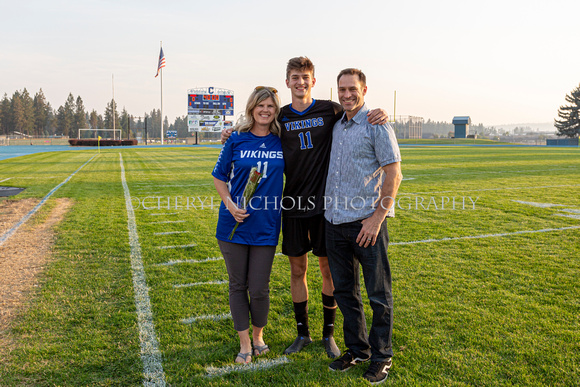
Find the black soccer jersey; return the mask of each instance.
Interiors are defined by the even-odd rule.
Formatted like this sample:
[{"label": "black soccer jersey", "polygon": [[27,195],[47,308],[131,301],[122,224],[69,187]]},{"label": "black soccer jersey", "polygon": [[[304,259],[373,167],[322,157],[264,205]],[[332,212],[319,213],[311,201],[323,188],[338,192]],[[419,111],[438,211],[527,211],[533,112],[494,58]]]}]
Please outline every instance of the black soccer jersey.
[{"label": "black soccer jersey", "polygon": [[285,164],[285,172],[286,178],[282,208],[285,217],[310,217],[323,212],[325,188],[331,149],[333,126],[343,113],[335,114],[335,106],[340,106],[328,100],[313,100],[312,104],[305,110],[301,112],[296,111],[288,104],[281,109],[279,119],[282,129],[281,139]]}]

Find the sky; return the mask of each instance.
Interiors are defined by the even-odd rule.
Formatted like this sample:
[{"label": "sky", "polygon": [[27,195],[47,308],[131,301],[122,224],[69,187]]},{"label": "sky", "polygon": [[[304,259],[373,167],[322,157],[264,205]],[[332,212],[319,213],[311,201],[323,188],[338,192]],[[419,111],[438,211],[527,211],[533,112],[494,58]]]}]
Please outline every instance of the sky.
[{"label": "sky", "polygon": [[224,0],[214,1],[89,0],[75,1],[0,0],[0,93],[9,95],[26,88],[32,96],[41,88],[54,109],[63,105],[69,93],[82,98],[87,109],[103,114],[107,103],[114,97],[118,106],[137,116],[161,107],[161,77],[155,78],[161,41],[166,58],[166,66],[163,70],[163,111],[170,121],[187,114],[187,89],[199,87],[214,87],[234,90],[236,115],[243,111],[248,96],[256,85],[277,87],[283,104],[291,103],[290,93],[285,84],[285,68],[289,58],[307,55],[315,65],[314,98],[337,100],[336,75],[345,67],[358,67],[366,74],[368,90],[365,100],[369,108],[381,107],[390,114],[418,116],[437,121],[451,122],[454,116],[470,116],[474,124],[492,125],[553,122],[564,97],[580,84],[580,49],[578,43],[578,20],[580,1],[490,0],[483,2],[468,1],[310,0],[302,3],[289,1]]}]

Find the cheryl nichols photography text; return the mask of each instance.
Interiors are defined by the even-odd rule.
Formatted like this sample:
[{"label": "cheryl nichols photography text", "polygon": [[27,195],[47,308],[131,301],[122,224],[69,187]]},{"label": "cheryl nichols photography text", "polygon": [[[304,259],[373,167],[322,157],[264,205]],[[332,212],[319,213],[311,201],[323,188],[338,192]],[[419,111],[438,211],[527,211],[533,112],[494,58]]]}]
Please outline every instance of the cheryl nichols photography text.
[{"label": "cheryl nichols photography text", "polygon": [[[395,201],[387,200],[392,198],[386,197],[381,200],[374,198],[365,198],[357,196],[351,198],[345,197],[323,197],[323,208],[348,209],[361,210],[370,202],[373,208],[380,206],[386,209],[391,209],[386,207],[390,203],[391,208],[403,210],[428,210],[432,211],[449,210],[475,210],[479,197],[474,198],[467,196],[451,196],[427,197],[411,195],[397,197]],[[132,197],[131,202],[135,210],[141,209],[146,210],[210,210],[219,208],[221,201],[219,197],[207,196],[147,196],[142,198]],[[296,209],[304,211],[314,208],[315,204],[315,197],[303,198],[254,196],[246,204],[241,197],[235,204],[241,207],[256,210],[272,208],[285,210]]]}]

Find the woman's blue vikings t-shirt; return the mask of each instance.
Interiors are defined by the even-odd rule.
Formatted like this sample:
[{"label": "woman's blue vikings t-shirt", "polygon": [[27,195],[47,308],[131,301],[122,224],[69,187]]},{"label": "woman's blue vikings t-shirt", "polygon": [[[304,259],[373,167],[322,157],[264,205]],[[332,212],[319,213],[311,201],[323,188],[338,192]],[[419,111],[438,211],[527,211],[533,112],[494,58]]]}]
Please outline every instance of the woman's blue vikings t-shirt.
[{"label": "woman's blue vikings t-shirt", "polygon": [[236,221],[222,202],[220,206],[218,222],[216,232],[216,238],[222,241],[250,245],[278,245],[281,222],[281,208],[280,204],[283,190],[283,180],[284,162],[280,138],[273,134],[261,137],[248,132],[240,133],[234,131],[222,148],[212,175],[216,178],[227,183],[232,199],[239,207],[243,207],[243,193],[252,167],[256,167],[263,175],[251,200],[247,204],[246,209],[249,216],[237,228],[231,240],[229,236],[236,225]]}]

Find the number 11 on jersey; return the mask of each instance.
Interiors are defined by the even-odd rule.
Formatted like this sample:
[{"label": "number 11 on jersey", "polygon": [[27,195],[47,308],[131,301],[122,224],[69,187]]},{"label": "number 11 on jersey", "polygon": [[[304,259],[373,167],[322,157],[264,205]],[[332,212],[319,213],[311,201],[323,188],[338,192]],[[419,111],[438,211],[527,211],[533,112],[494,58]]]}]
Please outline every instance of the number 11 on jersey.
[{"label": "number 11 on jersey", "polygon": [[309,131],[307,132],[301,132],[298,134],[301,144],[301,150],[314,148],[311,139],[311,135]]},{"label": "number 11 on jersey", "polygon": [[262,163],[263,162],[259,161],[257,163],[257,171],[261,173],[262,173],[262,178],[266,180],[267,176],[268,162],[264,162],[264,168],[262,172]]}]

